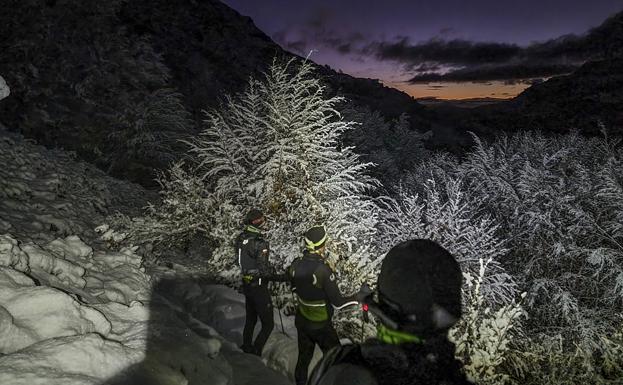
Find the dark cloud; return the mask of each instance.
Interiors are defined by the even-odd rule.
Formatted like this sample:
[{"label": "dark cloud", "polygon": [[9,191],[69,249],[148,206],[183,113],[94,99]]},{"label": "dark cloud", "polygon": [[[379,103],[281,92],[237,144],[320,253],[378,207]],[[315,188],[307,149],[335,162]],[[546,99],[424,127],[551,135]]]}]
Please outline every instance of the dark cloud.
[{"label": "dark cloud", "polygon": [[301,46],[305,50],[312,48],[318,48],[323,47],[330,48],[341,54],[346,55],[362,53],[361,46],[369,43],[366,40],[363,34],[359,32],[345,32],[337,29],[335,26],[340,24],[335,22],[338,16],[333,9],[323,7],[315,10],[301,27],[283,29],[272,35],[273,39],[283,47],[289,50],[294,50],[298,53],[302,53]]},{"label": "dark cloud", "polygon": [[448,41],[436,39],[413,45],[406,38],[392,43],[383,42],[370,44],[366,49],[374,54],[380,60],[389,60],[401,63],[412,75],[409,83],[421,83],[449,81],[454,82],[482,82],[496,80],[505,81],[509,84],[532,82],[534,78],[542,78],[571,72],[593,55],[589,50],[581,48],[583,39],[575,36],[565,36],[558,39],[525,47],[513,44],[472,42],[463,40],[454,40]]},{"label": "dark cloud", "polygon": [[608,19],[600,26],[581,36],[573,35],[565,35],[557,38],[523,47],[514,44],[473,42],[457,39],[453,40],[433,39],[426,42],[411,44],[408,38],[402,37],[392,42],[373,42],[366,47],[366,51],[380,60],[390,60],[400,63],[412,74],[411,83],[421,83],[446,81],[461,82],[479,82],[495,80],[501,80],[509,84],[534,84],[540,82],[545,78],[571,72],[587,61],[623,53],[623,12]]},{"label": "dark cloud", "polygon": [[326,7],[316,7],[313,11],[308,19],[307,18],[306,25],[312,29],[321,30],[327,26],[331,20],[335,17],[335,12],[333,9]]},{"label": "dark cloud", "polygon": [[512,65],[503,63],[499,65],[488,65],[472,66],[452,71],[444,74],[432,73],[419,74],[412,77],[408,82],[413,83],[448,82],[484,82],[500,80],[504,81],[508,84],[516,84],[525,81],[531,81],[536,78],[550,77],[550,76],[572,72],[576,68],[575,66],[550,64],[531,64],[525,63]]},{"label": "dark cloud", "polygon": [[442,66],[441,65],[437,63],[425,62],[426,63],[421,63],[416,66],[412,68],[412,70],[418,73],[435,72],[442,70]]},{"label": "dark cloud", "polygon": [[410,43],[408,38],[404,38],[396,42],[391,43],[383,42],[376,42],[367,47],[367,52],[374,52],[377,58],[381,60],[392,60],[416,66],[429,62],[458,65],[464,65],[488,63],[498,63],[508,61],[520,53],[521,49],[518,45],[499,43],[478,43],[462,40],[453,40],[449,41],[434,39],[414,45]]},{"label": "dark cloud", "polygon": [[344,56],[355,56],[361,61],[371,58],[399,63],[410,78],[410,83],[444,82],[471,82],[504,81],[510,84],[532,84],[545,78],[571,72],[587,61],[601,56],[610,51],[621,52],[623,29],[623,13],[607,20],[600,26],[581,36],[573,35],[565,35],[558,38],[525,46],[515,44],[495,42],[478,42],[450,38],[458,33],[451,27],[442,28],[437,37],[424,42],[414,43],[407,36],[397,36],[393,41],[372,41],[362,33],[340,31],[338,15],[329,8],[320,8],[314,12],[303,26],[294,30],[284,30],[274,34],[273,38],[285,48],[300,54],[306,54],[310,49],[329,48]]}]

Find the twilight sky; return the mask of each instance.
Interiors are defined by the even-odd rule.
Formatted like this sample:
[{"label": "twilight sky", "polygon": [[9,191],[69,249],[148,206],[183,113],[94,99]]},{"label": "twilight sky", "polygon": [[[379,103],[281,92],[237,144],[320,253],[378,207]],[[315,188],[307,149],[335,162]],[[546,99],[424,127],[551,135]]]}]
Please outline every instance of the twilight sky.
[{"label": "twilight sky", "polygon": [[256,25],[286,50],[305,56],[313,49],[312,60],[357,77],[378,78],[385,84],[402,90],[417,98],[428,97],[455,99],[478,97],[508,98],[516,95],[532,83],[556,74],[569,72],[590,56],[589,30],[600,25],[610,16],[623,10],[623,0],[428,0],[348,0],[338,1],[316,0],[221,0],[226,4],[253,19]]}]

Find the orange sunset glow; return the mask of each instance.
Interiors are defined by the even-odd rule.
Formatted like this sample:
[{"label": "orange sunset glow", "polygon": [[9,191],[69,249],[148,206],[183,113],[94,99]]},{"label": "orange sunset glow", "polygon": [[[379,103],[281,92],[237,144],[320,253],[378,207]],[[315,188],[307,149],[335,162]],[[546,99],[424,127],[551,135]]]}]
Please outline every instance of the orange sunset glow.
[{"label": "orange sunset glow", "polygon": [[493,98],[506,99],[515,97],[524,90],[529,87],[529,84],[522,83],[512,84],[507,84],[501,81],[494,81],[490,82],[483,82],[477,83],[473,82],[467,83],[441,83],[419,84],[410,84],[406,82],[383,82],[386,86],[396,88],[416,98],[432,98],[454,100],[480,98]]}]

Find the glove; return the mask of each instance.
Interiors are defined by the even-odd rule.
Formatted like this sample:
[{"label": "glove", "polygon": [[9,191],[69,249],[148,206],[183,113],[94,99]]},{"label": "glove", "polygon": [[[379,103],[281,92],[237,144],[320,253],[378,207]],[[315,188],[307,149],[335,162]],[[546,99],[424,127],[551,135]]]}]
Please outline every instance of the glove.
[{"label": "glove", "polygon": [[355,294],[355,299],[361,304],[369,302],[369,298],[372,296],[373,292],[367,283],[363,283],[358,293]]}]

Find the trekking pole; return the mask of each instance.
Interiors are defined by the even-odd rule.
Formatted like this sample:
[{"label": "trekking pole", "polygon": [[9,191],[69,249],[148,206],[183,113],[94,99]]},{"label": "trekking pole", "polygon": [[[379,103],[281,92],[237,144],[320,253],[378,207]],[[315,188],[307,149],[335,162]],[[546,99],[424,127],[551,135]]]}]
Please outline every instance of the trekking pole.
[{"label": "trekking pole", "polygon": [[278,309],[279,316],[282,330],[283,334],[285,334],[289,339],[289,335],[285,332],[283,321],[282,318],[281,309]]},{"label": "trekking pole", "polygon": [[[286,335],[289,339],[289,335],[285,332],[285,330],[282,317],[281,310],[281,309],[277,308],[280,320],[281,327],[282,329],[282,333]],[[272,295],[271,297],[271,304],[274,308],[274,305],[272,303]]]},{"label": "trekking pole", "polygon": [[369,322],[369,313],[368,315],[369,307],[368,300],[371,296],[372,292],[368,285],[364,283],[361,288],[359,292],[356,296],[357,296],[358,301],[361,303],[362,313],[361,342],[363,343],[365,330],[364,332],[366,322]]},{"label": "trekking pole", "polygon": [[364,340],[364,336],[365,330],[364,332],[365,326],[365,324],[368,320],[368,306],[367,304],[363,304],[362,307],[362,315],[361,334],[361,342],[362,344]]}]

